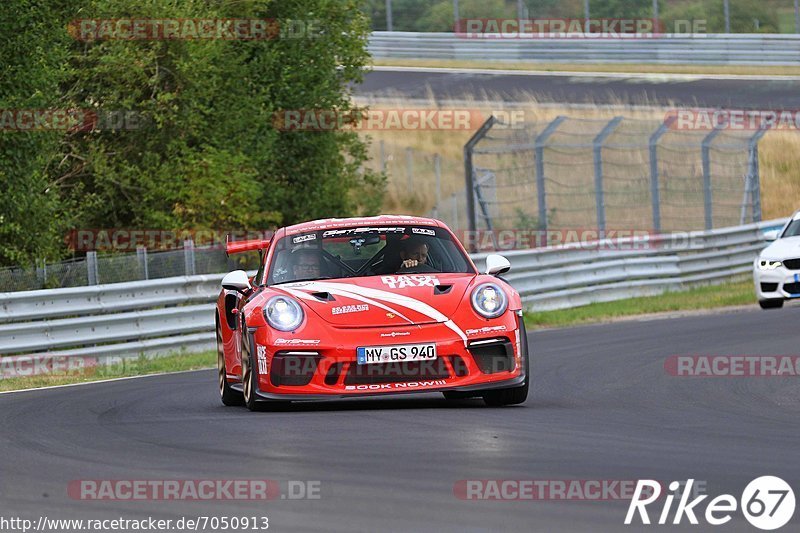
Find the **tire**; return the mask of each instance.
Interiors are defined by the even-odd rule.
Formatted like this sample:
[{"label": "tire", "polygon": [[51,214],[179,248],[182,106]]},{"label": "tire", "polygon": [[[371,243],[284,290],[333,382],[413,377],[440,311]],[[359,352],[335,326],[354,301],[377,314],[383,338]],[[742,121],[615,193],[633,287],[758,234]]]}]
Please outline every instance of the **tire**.
[{"label": "tire", "polygon": [[258,380],[258,368],[255,363],[254,355],[250,343],[250,336],[244,323],[242,323],[242,374],[243,404],[251,411],[280,410],[290,405],[291,401],[275,400],[259,400],[255,392],[257,388]]},{"label": "tire", "polygon": [[782,308],[784,303],[783,299],[770,299],[766,300],[759,300],[759,304],[762,309],[773,309]]},{"label": "tire", "polygon": [[497,407],[520,404],[526,401],[528,395],[530,378],[530,367],[528,343],[524,322],[520,319],[520,337],[524,358],[525,378],[522,385],[516,387],[486,391],[482,395],[484,401],[487,406],[493,407]]},{"label": "tire", "polygon": [[219,325],[219,321],[217,321],[216,334],[218,382],[220,396],[222,403],[226,406],[240,406],[244,403],[242,393],[232,389],[227,381],[227,371],[225,363],[224,353]]},{"label": "tire", "polygon": [[250,337],[245,324],[242,323],[242,350],[241,358],[243,401],[245,406],[251,411],[258,411],[262,410],[262,404],[258,401],[255,392],[257,388],[258,378],[258,371],[255,365],[251,347],[250,346]]}]

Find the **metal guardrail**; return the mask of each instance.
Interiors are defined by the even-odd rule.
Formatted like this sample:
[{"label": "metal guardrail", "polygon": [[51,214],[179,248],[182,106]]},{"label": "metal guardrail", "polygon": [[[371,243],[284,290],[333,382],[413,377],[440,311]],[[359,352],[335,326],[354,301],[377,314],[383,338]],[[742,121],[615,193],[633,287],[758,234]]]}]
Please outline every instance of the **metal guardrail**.
[{"label": "metal guardrail", "polygon": [[[182,349],[188,351],[211,350],[214,346],[214,302],[223,274],[171,278],[85,287],[6,293],[0,293],[0,355],[46,354],[56,356],[89,356],[98,358],[162,354]],[[506,252],[513,268],[505,278],[520,291],[525,304],[538,310],[573,307],[589,303],[656,294],[697,284],[721,282],[749,271],[755,256],[764,245],[763,231],[783,225],[784,220],[774,220],[749,225],[703,232],[651,236],[647,238],[610,240],[540,249]],[[486,253],[472,256],[481,267]]]},{"label": "metal guardrail", "polygon": [[451,33],[379,32],[371,33],[368,48],[374,58],[401,58],[554,63],[625,63],[769,65],[800,65],[800,35],[790,34],[698,34],[694,37],[680,37],[668,35],[662,38],[624,39],[566,39],[524,38],[510,39],[468,38]]}]

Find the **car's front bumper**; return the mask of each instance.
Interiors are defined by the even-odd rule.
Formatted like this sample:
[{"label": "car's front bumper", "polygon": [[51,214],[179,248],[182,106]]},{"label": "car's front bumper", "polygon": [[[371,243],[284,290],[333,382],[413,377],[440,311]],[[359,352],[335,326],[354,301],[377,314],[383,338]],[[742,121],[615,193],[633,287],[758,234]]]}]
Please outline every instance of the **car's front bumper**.
[{"label": "car's front bumper", "polygon": [[790,270],[782,266],[772,270],[761,270],[758,265],[758,259],[754,267],[754,282],[756,295],[759,301],[779,299],[783,300],[800,298],[800,272],[796,271]]},{"label": "car's front bumper", "polygon": [[[253,362],[258,374],[256,395],[265,400],[309,400],[440,391],[474,392],[518,386],[525,381],[524,340],[520,337],[519,316],[509,312],[502,322],[494,321],[488,331],[472,333],[465,340],[443,324],[418,325],[407,328],[371,328],[359,330],[357,335],[338,335],[339,342],[298,343],[294,346],[267,344],[258,329],[253,332],[254,357],[262,359]],[[357,347],[429,342],[436,343],[438,357],[435,362],[358,365],[356,359]],[[343,337],[351,339],[347,342],[340,341]]]}]

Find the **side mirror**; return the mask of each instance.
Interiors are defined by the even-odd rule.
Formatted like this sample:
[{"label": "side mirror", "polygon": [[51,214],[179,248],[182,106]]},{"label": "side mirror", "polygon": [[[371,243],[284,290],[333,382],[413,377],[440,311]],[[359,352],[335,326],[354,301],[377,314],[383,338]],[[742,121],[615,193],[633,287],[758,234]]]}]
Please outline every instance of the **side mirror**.
[{"label": "side mirror", "polygon": [[234,270],[223,277],[221,284],[223,289],[241,292],[251,288],[250,282],[246,272],[243,270]]},{"label": "side mirror", "polygon": [[765,241],[776,241],[779,235],[779,230],[770,230],[763,233]]},{"label": "side mirror", "polygon": [[501,255],[495,254],[487,255],[486,262],[486,268],[485,273],[491,275],[498,275],[510,271],[511,265],[507,258]]}]

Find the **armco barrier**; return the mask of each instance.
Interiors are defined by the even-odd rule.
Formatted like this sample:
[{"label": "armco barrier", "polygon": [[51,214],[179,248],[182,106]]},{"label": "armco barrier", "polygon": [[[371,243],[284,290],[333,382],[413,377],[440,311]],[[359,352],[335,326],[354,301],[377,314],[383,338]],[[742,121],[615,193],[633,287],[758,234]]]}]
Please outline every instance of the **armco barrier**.
[{"label": "armco barrier", "polygon": [[667,35],[662,38],[622,39],[599,38],[587,39],[518,38],[512,39],[472,38],[460,37],[453,33],[372,32],[367,48],[375,59],[399,59],[403,58],[544,63],[618,63],[744,65],[800,65],[800,35],[790,34],[699,34],[694,37]]},{"label": "armco barrier", "polygon": [[[60,356],[112,357],[162,354],[182,349],[193,351],[214,349],[214,303],[223,274],[211,276],[192,276],[74,288],[4,293],[0,294],[0,355],[44,353]],[[531,250],[517,250],[504,253],[512,263],[512,270],[505,277],[521,294],[526,305],[538,310],[564,308],[637,296],[657,294],[701,283],[719,283],[750,271],[755,257],[765,244],[763,231],[784,225],[783,219],[742,226],[688,234],[653,236],[640,240],[623,239]],[[480,268],[487,254],[474,254],[473,259]]]}]

